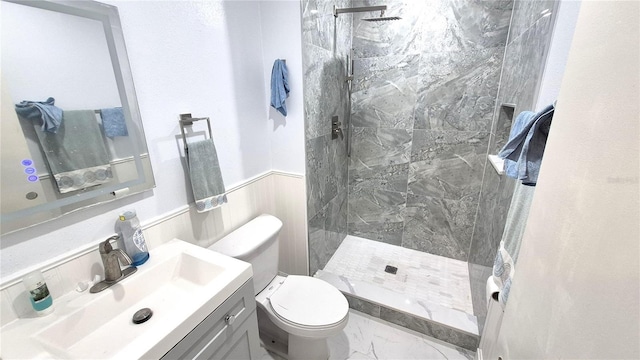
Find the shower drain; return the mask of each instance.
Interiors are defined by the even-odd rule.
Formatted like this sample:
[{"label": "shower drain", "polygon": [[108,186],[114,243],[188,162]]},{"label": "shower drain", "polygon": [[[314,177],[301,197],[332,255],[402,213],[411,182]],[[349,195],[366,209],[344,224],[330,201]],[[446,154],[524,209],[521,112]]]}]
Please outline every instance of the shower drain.
[{"label": "shower drain", "polygon": [[390,265],[386,265],[385,269],[384,271],[388,273],[396,275],[398,268]]}]

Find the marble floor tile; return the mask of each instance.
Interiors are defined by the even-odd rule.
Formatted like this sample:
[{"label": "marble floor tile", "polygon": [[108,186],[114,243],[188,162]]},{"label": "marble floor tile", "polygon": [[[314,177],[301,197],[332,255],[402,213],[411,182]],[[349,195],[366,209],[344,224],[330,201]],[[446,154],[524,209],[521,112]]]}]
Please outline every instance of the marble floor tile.
[{"label": "marble floor tile", "polygon": [[[353,280],[363,281],[393,291],[401,296],[407,296],[473,314],[468,267],[466,262],[362,238],[348,235],[325,266],[324,271]],[[394,275],[384,271],[387,264],[397,267],[399,271]]]},{"label": "marble floor tile", "polygon": [[[328,339],[330,354],[329,360],[365,359],[371,360],[412,359],[453,359],[470,360],[474,358],[475,353],[443,342],[411,330],[406,329],[390,323],[350,309],[348,323],[342,332]],[[281,360],[282,358],[261,348],[261,360]]]}]

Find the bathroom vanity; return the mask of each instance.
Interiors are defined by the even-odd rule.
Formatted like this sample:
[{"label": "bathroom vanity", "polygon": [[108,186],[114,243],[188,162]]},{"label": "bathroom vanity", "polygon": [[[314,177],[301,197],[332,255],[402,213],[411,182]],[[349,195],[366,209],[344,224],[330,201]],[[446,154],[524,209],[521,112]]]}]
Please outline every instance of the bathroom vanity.
[{"label": "bathroom vanity", "polygon": [[[149,260],[134,274],[98,294],[70,292],[54,300],[54,313],[43,317],[22,317],[7,324],[0,329],[1,346],[0,358],[69,358],[73,359],[102,358],[195,359],[257,358],[260,352],[251,265],[247,263],[186,242],[174,239],[151,250]],[[142,308],[149,308],[154,314],[146,321],[136,325],[132,320],[133,315]]]},{"label": "bathroom vanity", "polygon": [[256,306],[252,281],[246,283],[195,328],[162,358],[163,360],[174,359],[253,359],[257,358],[255,346],[259,344],[258,327],[256,313]]}]

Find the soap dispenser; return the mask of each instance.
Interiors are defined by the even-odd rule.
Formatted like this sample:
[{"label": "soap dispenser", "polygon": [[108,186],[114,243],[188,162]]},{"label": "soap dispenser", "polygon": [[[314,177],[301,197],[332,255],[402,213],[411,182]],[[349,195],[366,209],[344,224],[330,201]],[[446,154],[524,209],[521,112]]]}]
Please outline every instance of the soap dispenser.
[{"label": "soap dispenser", "polygon": [[53,301],[43,276],[41,272],[36,270],[26,275],[23,279],[23,283],[27,291],[33,308],[36,312],[38,316],[44,316],[50,314],[53,310]]},{"label": "soap dispenser", "polygon": [[138,266],[143,264],[149,259],[149,254],[139,221],[135,210],[127,210],[119,215],[119,218],[116,222],[116,231],[120,237],[124,245],[126,253],[131,257],[133,266]]}]

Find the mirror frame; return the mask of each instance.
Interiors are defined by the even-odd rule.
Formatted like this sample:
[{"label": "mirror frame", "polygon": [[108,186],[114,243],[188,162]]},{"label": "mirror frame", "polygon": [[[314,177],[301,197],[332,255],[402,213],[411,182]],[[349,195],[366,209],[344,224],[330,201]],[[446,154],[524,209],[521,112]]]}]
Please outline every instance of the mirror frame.
[{"label": "mirror frame", "polygon": [[117,7],[93,1],[53,0],[2,0],[2,1],[96,20],[102,23],[104,31],[118,90],[130,137],[132,141],[133,157],[135,164],[138,178],[120,183],[104,184],[92,190],[80,192],[74,196],[59,199],[25,209],[1,215],[0,232],[3,235],[59,218],[64,215],[85,208],[112,201],[146,191],[155,187],[155,181],[150,161],[132,75]]}]

